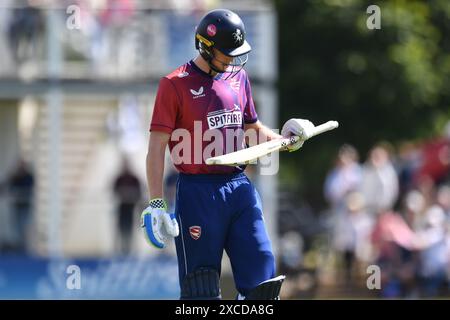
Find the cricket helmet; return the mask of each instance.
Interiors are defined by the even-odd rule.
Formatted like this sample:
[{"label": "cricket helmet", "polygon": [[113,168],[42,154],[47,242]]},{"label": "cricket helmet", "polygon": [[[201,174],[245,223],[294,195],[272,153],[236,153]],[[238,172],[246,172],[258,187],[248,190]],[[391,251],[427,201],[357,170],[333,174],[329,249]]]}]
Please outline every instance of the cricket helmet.
[{"label": "cricket helmet", "polygon": [[230,57],[236,58],[230,66],[235,67],[243,67],[248,59],[248,54],[252,49],[246,39],[246,34],[244,24],[239,16],[235,13],[226,9],[217,9],[211,11],[204,15],[196,29],[195,38],[195,46],[205,60],[209,63],[211,68],[217,72],[224,72],[216,70],[211,64],[212,60],[214,59],[213,48]]}]

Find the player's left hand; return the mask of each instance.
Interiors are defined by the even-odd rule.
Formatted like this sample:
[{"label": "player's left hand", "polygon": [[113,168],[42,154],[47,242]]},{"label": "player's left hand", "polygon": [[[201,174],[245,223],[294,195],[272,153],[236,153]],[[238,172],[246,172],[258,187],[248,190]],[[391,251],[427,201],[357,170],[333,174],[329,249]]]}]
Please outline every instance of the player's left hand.
[{"label": "player's left hand", "polygon": [[311,121],[304,119],[289,119],[284,125],[281,133],[283,137],[299,136],[300,140],[296,143],[292,145],[287,148],[290,152],[296,151],[302,147],[304,142],[308,139],[313,136],[313,132],[315,127]]},{"label": "player's left hand", "polygon": [[174,214],[167,213],[167,205],[163,199],[152,199],[150,202],[148,207],[142,212],[141,219],[141,226],[144,230],[147,241],[157,248],[161,249],[165,247],[165,241],[171,237],[177,237],[179,233],[179,227]]}]

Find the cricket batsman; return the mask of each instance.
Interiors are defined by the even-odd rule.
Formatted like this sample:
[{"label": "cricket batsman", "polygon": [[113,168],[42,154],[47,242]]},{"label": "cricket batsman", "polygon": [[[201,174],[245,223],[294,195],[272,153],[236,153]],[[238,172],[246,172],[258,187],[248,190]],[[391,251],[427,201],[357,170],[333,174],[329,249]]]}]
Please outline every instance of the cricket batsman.
[{"label": "cricket batsman", "polygon": [[[275,262],[270,240],[266,231],[261,200],[258,192],[244,173],[245,167],[206,165],[203,152],[209,142],[201,142],[199,151],[195,147],[196,122],[201,124],[202,135],[213,130],[224,138],[227,130],[255,130],[265,141],[296,135],[301,137],[300,141],[289,147],[289,151],[298,150],[314,128],[311,122],[301,119],[291,119],[284,125],[281,136],[275,133],[260,122],[253,102],[250,81],[243,67],[247,61],[251,46],[246,40],[246,32],[241,18],[233,12],[225,9],[219,9],[208,12],[197,25],[195,36],[195,46],[199,53],[197,57],[178,68],[160,80],[150,127],[151,132],[146,162],[148,186],[151,200],[141,216],[142,227],[149,243],[159,249],[164,248],[166,242],[175,239],[178,263],[181,299],[221,299],[221,292],[219,283],[223,250],[229,255],[239,299],[278,300],[284,276],[276,277]],[[168,144],[172,159],[179,173],[177,185],[175,214],[168,213],[166,203],[163,197],[163,181],[165,150]],[[191,152],[190,161],[181,161],[175,151],[179,142],[192,147],[182,151],[184,157]],[[176,141],[179,131],[190,133],[188,141]],[[224,155],[229,147],[225,142],[220,146]],[[238,150],[236,145],[231,151]]]}]

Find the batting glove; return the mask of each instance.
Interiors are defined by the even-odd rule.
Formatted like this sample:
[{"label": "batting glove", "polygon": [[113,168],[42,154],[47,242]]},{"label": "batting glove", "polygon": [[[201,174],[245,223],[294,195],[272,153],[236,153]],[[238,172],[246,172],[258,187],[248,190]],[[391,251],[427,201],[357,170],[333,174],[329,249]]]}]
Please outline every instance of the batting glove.
[{"label": "batting glove", "polygon": [[289,119],[284,125],[282,129],[281,134],[285,137],[297,136],[301,138],[295,144],[291,145],[287,148],[290,152],[296,151],[302,147],[304,142],[311,137],[312,137],[315,126],[311,121],[303,119]]},{"label": "batting glove", "polygon": [[161,249],[165,247],[165,241],[171,237],[177,237],[179,234],[179,227],[174,214],[167,213],[167,207],[166,202],[162,199],[152,199],[150,202],[148,207],[141,213],[141,227],[143,228],[146,240],[149,243],[157,248]]}]

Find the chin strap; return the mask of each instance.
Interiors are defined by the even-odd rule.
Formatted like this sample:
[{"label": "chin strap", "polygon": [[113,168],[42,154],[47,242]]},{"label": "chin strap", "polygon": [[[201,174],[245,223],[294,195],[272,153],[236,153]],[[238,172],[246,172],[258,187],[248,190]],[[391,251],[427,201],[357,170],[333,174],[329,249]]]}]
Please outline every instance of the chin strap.
[{"label": "chin strap", "polygon": [[[199,42],[199,47],[198,45],[199,52],[202,57],[207,63],[209,67],[209,70],[208,75],[212,76],[213,77],[217,75],[217,74],[221,74],[228,73],[227,77],[224,79],[226,80],[236,75],[241,71],[245,64],[245,63],[238,67],[234,66],[231,68],[233,68],[231,72],[225,72],[218,69],[214,66],[212,62],[215,58],[213,52],[209,49],[211,48],[205,48],[205,44],[203,42]],[[234,71],[236,67],[237,71]]]}]

